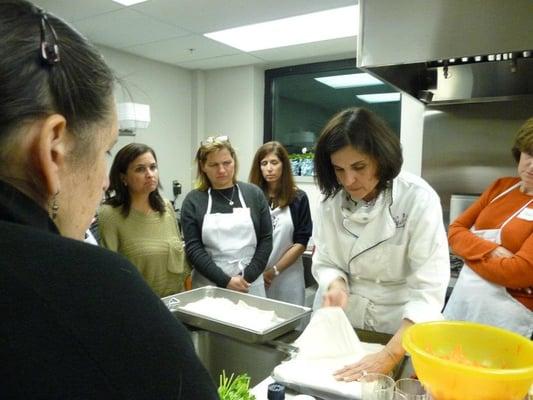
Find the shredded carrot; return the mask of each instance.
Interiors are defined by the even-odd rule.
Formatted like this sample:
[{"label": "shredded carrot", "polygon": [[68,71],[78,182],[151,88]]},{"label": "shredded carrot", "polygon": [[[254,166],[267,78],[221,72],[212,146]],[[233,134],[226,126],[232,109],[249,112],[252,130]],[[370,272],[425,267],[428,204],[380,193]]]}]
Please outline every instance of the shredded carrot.
[{"label": "shredded carrot", "polygon": [[447,355],[436,355],[440,358],[451,361],[459,363],[465,365],[479,367],[486,367],[477,361],[468,359],[465,355],[461,345],[459,344]]}]

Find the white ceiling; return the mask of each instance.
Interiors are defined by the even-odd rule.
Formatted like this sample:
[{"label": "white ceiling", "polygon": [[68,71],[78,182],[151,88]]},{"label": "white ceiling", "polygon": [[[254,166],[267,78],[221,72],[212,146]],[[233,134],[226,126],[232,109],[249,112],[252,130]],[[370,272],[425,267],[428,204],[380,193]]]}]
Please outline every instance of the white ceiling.
[{"label": "white ceiling", "polygon": [[95,43],[151,59],[190,69],[209,69],[254,64],[258,64],[268,68],[311,62],[355,57],[356,47],[356,36],[352,37],[247,53],[204,37],[204,33],[313,12],[356,4],[358,0],[151,0],[134,6],[124,7],[110,0],[35,0],[34,3],[69,22]]}]

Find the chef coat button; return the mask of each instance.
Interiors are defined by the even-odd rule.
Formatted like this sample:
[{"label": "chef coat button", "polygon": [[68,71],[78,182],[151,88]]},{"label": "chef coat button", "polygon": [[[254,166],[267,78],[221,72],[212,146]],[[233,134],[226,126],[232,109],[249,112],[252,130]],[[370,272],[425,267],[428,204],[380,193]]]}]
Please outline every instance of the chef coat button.
[{"label": "chef coat button", "polygon": [[360,280],[360,276],[358,275],[356,275],[355,278],[356,280]]},{"label": "chef coat button", "polygon": [[381,282],[382,281],[378,278],[376,278],[375,281],[375,283],[380,284]]}]

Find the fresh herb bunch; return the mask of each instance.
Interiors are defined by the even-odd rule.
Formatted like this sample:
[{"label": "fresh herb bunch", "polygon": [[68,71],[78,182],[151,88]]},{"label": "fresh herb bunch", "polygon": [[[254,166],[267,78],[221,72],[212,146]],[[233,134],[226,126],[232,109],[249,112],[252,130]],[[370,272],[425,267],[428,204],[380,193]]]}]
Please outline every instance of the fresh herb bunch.
[{"label": "fresh herb bunch", "polygon": [[234,373],[229,377],[226,376],[225,369],[220,376],[219,381],[218,394],[221,400],[254,400],[256,399],[254,395],[250,394],[249,388],[250,384],[250,377],[246,373],[238,375],[234,377]]}]

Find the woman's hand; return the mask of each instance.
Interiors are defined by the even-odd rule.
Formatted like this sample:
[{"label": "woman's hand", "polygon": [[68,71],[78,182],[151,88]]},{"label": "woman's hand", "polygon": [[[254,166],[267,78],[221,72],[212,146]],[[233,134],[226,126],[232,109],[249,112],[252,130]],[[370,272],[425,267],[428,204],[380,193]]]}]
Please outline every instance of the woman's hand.
[{"label": "woman's hand", "polygon": [[275,277],[274,269],[272,268],[270,268],[264,272],[263,275],[264,280],[265,288],[269,288],[272,282],[272,281]]},{"label": "woman's hand", "polygon": [[334,373],[335,379],[345,381],[353,381],[358,379],[366,373],[376,373],[389,374],[394,368],[403,358],[405,354],[401,341],[404,331],[414,323],[407,319],[403,319],[400,327],[384,348],[380,352],[367,355],[356,363],[348,365]]},{"label": "woman's hand", "polygon": [[367,355],[356,363],[348,365],[333,373],[336,380],[343,381],[355,381],[367,373],[375,373],[388,374],[393,370],[397,363],[396,358],[388,350],[384,349],[380,352]]},{"label": "woman's hand", "polygon": [[250,285],[241,275],[238,275],[231,278],[227,286],[227,288],[233,290],[241,292],[248,293],[248,292]]},{"label": "woman's hand", "polygon": [[338,279],[331,283],[329,287],[327,292],[323,296],[323,307],[333,307],[337,306],[345,309],[347,305],[348,301],[348,290],[346,282],[342,279]]},{"label": "woman's hand", "polygon": [[493,250],[489,253],[489,258],[497,257],[502,258],[509,258],[514,256],[514,254],[512,252],[501,246],[499,246]]}]

